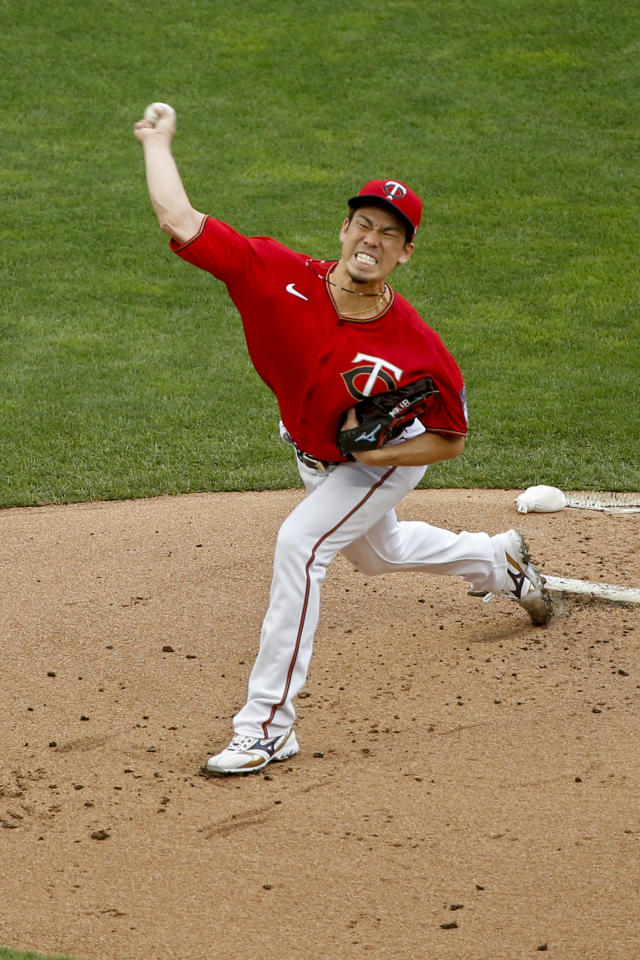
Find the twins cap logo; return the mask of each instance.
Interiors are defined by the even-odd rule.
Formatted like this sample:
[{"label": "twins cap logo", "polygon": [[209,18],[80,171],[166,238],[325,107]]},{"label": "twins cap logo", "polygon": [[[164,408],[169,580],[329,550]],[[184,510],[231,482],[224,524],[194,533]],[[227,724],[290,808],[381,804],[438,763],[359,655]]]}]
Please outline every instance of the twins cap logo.
[{"label": "twins cap logo", "polygon": [[414,238],[420,223],[422,212],[422,200],[407,185],[400,181],[393,179],[385,180],[372,180],[365,184],[357,195],[349,199],[348,203],[351,208],[356,209],[371,200],[388,204],[403,221],[410,231],[411,239]]},{"label": "twins cap logo", "polygon": [[392,199],[401,198],[405,197],[407,194],[407,189],[401,182],[391,180],[386,182],[383,187],[384,192]]}]

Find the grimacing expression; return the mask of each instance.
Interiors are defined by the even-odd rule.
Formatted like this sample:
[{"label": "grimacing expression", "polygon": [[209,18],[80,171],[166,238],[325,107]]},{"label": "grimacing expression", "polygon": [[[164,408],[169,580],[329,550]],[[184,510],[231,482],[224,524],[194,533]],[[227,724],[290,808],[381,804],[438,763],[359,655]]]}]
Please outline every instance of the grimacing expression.
[{"label": "grimacing expression", "polygon": [[392,211],[375,205],[363,205],[354,211],[352,217],[345,220],[340,233],[340,239],[342,246],[342,261],[353,282],[360,284],[383,282],[397,265],[407,263],[416,245],[407,241],[405,227]]}]

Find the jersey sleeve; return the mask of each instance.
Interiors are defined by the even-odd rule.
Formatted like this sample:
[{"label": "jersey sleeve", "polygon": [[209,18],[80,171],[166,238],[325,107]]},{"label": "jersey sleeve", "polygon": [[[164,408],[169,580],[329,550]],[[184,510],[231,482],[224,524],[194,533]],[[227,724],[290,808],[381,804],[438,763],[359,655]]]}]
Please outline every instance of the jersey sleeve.
[{"label": "jersey sleeve", "polygon": [[433,379],[438,390],[438,394],[420,419],[426,430],[446,434],[466,436],[468,432],[468,413],[465,384],[462,373],[454,357],[447,348],[439,334],[424,321],[413,307],[401,298],[398,298],[410,318],[413,337],[418,337],[417,341],[410,336],[409,342],[415,362],[409,366],[405,374],[405,380],[416,379],[421,376],[429,376]]},{"label": "jersey sleeve", "polygon": [[428,410],[422,421],[427,430],[440,433],[466,436],[468,431],[468,415],[465,386],[461,376],[453,381],[449,379],[436,378],[436,384],[440,392],[436,402]]},{"label": "jersey sleeve", "polygon": [[222,221],[205,216],[197,234],[183,244],[173,239],[170,242],[170,249],[186,261],[208,272],[229,286],[236,280],[248,273],[252,251],[250,240]]},{"label": "jersey sleeve", "polygon": [[427,430],[447,434],[466,436],[468,429],[468,413],[465,383],[460,369],[452,354],[448,351],[439,335],[431,329],[427,328],[428,351],[424,358],[426,373],[432,377],[439,392],[421,420]]},{"label": "jersey sleeve", "polygon": [[256,304],[268,297],[278,283],[279,271],[283,266],[286,270],[294,263],[298,263],[301,256],[272,238],[259,236],[247,237],[224,222],[211,217],[204,217],[197,235],[184,243],[171,240],[170,248],[185,261],[210,273],[225,284],[245,323],[249,317],[255,319]]}]

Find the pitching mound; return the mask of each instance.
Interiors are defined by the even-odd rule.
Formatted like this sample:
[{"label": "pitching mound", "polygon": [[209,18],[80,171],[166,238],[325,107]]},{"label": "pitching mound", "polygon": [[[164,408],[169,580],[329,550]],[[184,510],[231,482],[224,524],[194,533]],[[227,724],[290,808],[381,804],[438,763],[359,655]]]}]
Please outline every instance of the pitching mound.
[{"label": "pitching mound", "polygon": [[[230,739],[231,717],[242,703],[270,584],[272,551],[278,526],[302,493],[224,494],[2,511],[2,709],[0,713],[0,944],[94,960],[277,960],[375,957],[381,960],[517,960],[545,953],[563,960],[636,960],[640,955],[637,894],[640,887],[640,616],[638,607],[578,600],[548,626],[536,629],[516,603],[470,598],[462,581],[404,574],[374,579],[355,574],[341,557],[329,569],[311,674],[298,703],[300,755],[250,777],[207,780],[198,773],[204,760]],[[424,491],[408,496],[398,514],[455,529],[498,531],[516,525],[524,532],[541,569],[550,575],[638,587],[640,517],[571,509],[553,514],[516,514],[512,491]]]}]

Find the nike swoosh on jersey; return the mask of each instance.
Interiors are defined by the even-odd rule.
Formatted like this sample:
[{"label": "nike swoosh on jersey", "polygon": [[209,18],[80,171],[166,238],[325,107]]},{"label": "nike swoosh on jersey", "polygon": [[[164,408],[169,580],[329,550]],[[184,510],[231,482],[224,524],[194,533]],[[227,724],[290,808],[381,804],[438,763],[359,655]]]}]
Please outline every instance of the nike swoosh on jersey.
[{"label": "nike swoosh on jersey", "polygon": [[295,288],[295,283],[290,283],[286,285],[286,291],[291,294],[307,302],[309,299],[297,290]]}]

